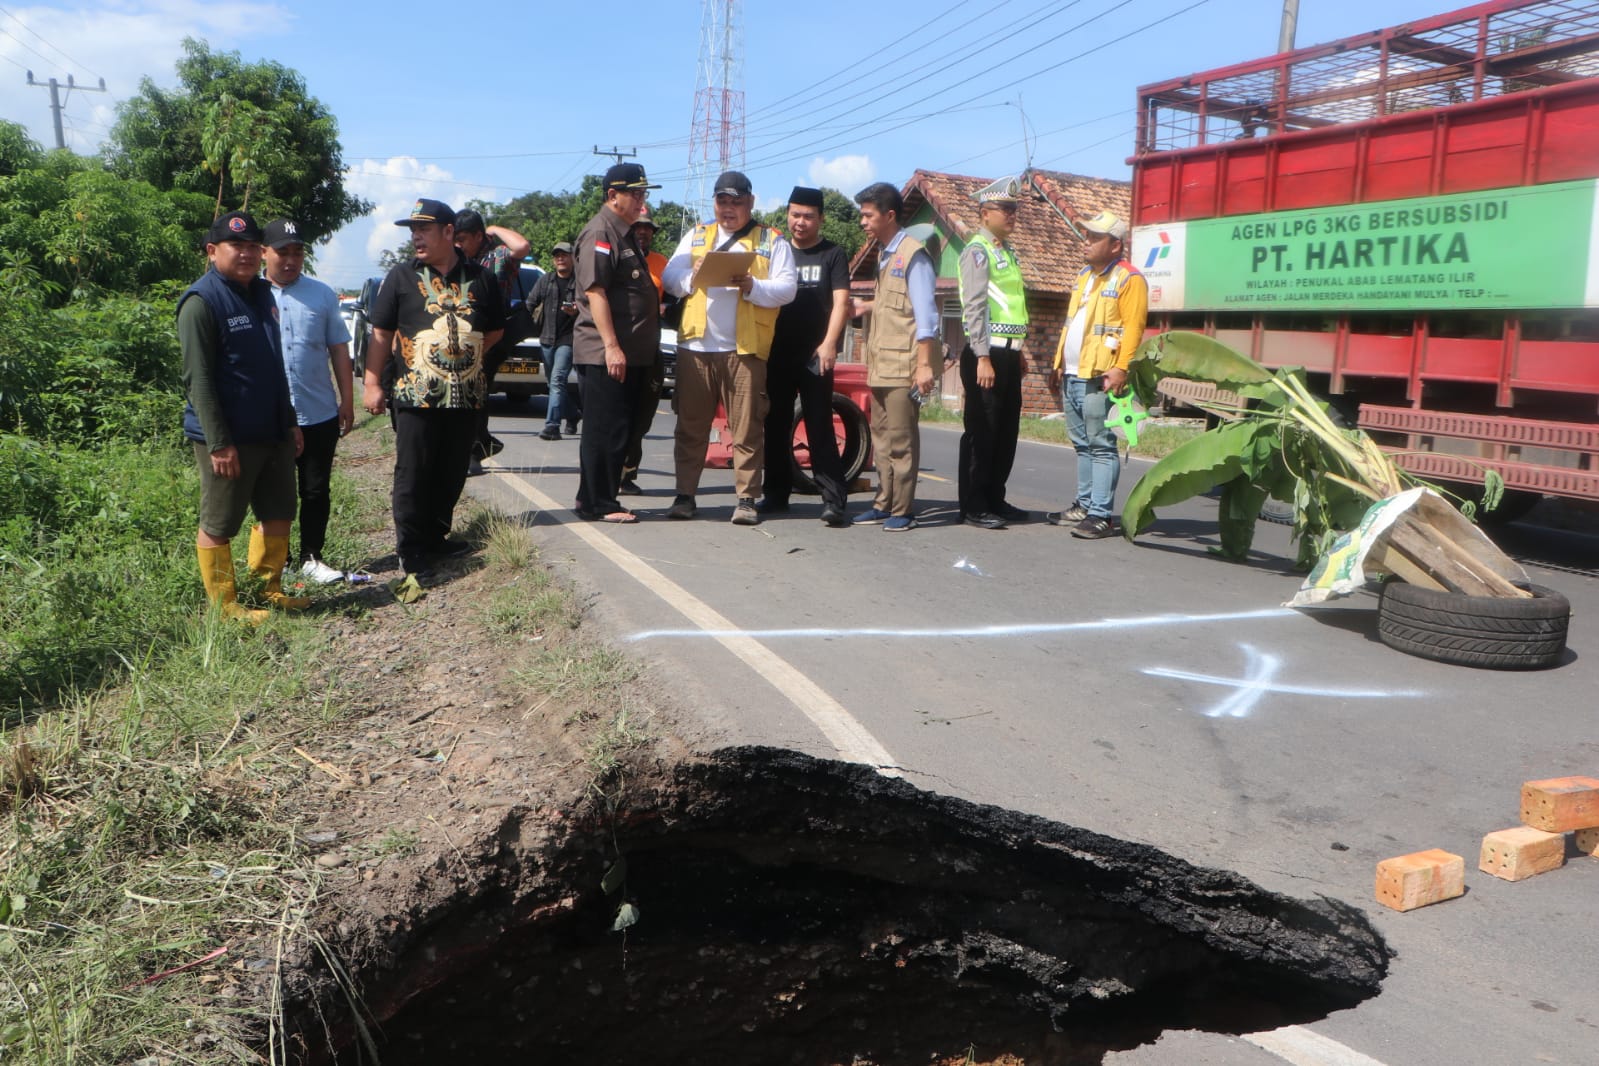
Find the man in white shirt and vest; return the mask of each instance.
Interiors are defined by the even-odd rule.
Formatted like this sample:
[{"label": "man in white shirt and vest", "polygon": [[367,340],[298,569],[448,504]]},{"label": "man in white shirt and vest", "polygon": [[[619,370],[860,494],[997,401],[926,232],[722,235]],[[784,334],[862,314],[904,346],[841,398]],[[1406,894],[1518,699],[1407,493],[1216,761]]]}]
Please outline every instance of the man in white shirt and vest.
[{"label": "man in white shirt and vest", "polygon": [[985,190],[980,205],[981,228],[959,254],[958,277],[966,343],[959,361],[964,394],[963,431],[959,444],[958,491],[961,521],[980,528],[1003,529],[1010,521],[1025,522],[1030,515],[1006,501],[1006,485],[1015,459],[1022,404],[1022,381],[1025,370],[1022,350],[1029,324],[1022,273],[1015,249],[1006,242],[1017,219],[1020,187],[1015,179]]},{"label": "man in white shirt and vest", "polygon": [[[678,337],[676,380],[677,419],[674,452],[676,495],[667,517],[688,520],[696,514],[695,496],[705,461],[710,430],[719,402],[725,409],[731,434],[737,499],[732,522],[750,526],[760,522],[755,500],[760,495],[764,461],[764,422],[767,414],[766,369],[779,309],[793,299],[798,284],[791,247],[779,231],[753,221],[754,194],[748,178],[736,170],[720,174],[714,186],[716,218],[688,230],[664,269],[663,284],[667,292],[685,299]],[[701,264],[709,252],[753,252],[748,271],[710,288],[696,283]]]},{"label": "man in white shirt and vest", "polygon": [[1145,278],[1124,258],[1129,230],[1126,222],[1104,210],[1079,225],[1086,235],[1085,265],[1070,297],[1066,326],[1058,346],[1051,376],[1052,384],[1064,379],[1063,397],[1068,431],[1077,455],[1077,494],[1067,510],[1047,514],[1049,524],[1072,527],[1073,537],[1098,540],[1116,534],[1111,521],[1120,469],[1115,433],[1106,425],[1111,396],[1120,394],[1126,387],[1129,365],[1141,341],[1147,319],[1148,289]]}]

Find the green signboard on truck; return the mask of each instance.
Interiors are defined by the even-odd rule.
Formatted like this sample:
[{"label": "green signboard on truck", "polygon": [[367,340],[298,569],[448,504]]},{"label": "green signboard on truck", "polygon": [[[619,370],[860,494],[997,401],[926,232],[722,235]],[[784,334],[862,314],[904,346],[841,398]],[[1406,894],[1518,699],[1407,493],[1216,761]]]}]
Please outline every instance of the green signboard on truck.
[{"label": "green signboard on truck", "polygon": [[1141,226],[1134,233],[1135,261],[1150,282],[1151,310],[1414,310],[1462,306],[1499,309],[1599,307],[1598,181],[1584,180],[1445,196],[1437,196]]}]

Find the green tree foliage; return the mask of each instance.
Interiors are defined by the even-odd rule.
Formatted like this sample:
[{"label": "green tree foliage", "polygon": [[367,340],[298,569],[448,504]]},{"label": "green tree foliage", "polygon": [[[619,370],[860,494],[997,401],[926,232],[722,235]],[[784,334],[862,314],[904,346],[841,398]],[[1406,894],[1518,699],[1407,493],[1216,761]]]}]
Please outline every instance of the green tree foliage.
[{"label": "green tree foliage", "polygon": [[310,95],[300,73],[273,61],[245,63],[237,52],[213,52],[205,42],[186,38],[177,69],[180,88],[166,91],[146,77],[136,95],[119,106],[119,117],[108,141],[107,160],[117,175],[145,181],[159,189],[175,189],[212,196],[220,209],[224,203],[250,204],[259,216],[293,215],[310,233],[325,236],[370,210],[371,205],[345,191],[337,122],[318,99]]},{"label": "green tree foliage", "polygon": [[0,120],[0,177],[9,177],[21,170],[37,165],[43,153],[40,145],[27,136],[26,130],[20,125]]},{"label": "green tree foliage", "polygon": [[[98,162],[60,151],[43,154],[11,175],[0,174],[0,254],[14,264],[27,264],[37,271],[44,288],[37,290],[50,306],[58,306],[76,294],[85,296],[104,291],[138,292],[157,282],[192,278],[205,267],[197,251],[198,236],[209,221],[210,205],[206,197],[178,191],[163,192],[145,183],[120,179],[102,169]],[[0,123],[0,144],[4,144],[7,124]]]}]

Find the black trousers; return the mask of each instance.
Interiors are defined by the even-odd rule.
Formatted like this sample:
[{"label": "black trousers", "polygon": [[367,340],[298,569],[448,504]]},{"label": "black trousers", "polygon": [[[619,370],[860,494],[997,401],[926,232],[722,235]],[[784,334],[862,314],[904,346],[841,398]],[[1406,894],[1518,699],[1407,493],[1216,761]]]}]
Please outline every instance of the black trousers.
[{"label": "black trousers", "polygon": [[401,408],[395,410],[396,457],[391,497],[398,552],[403,568],[409,572],[420,569],[426,555],[441,549],[453,522],[453,512],[464,486],[469,455],[474,441],[479,413],[476,409],[448,410]]},{"label": "black trousers", "polygon": [[331,509],[330,488],[331,472],[339,436],[339,420],[336,416],[330,420],[301,427],[304,443],[303,450],[296,460],[299,502],[299,559],[321,558],[325,545],[326,531]]},{"label": "black trousers", "polygon": [[961,514],[966,515],[995,511],[1006,503],[1006,486],[1015,461],[1022,403],[1022,360],[1020,351],[991,348],[991,362],[995,376],[994,386],[987,389],[979,388],[976,378],[978,361],[969,345],[964,347],[960,359],[960,373],[964,391],[963,418],[964,429],[959,444],[958,493]]},{"label": "black trousers", "polygon": [[833,374],[816,375],[806,367],[810,357],[774,353],[768,361],[767,374],[768,411],[765,424],[765,460],[764,481],[766,498],[779,502],[788,502],[793,489],[793,413],[796,397],[800,402],[810,450],[811,476],[819,488],[825,504],[844,509],[847,502],[847,487],[834,429],[832,412]]},{"label": "black trousers", "polygon": [[653,424],[664,385],[663,368],[658,360],[644,380],[639,392],[631,423],[629,437],[623,460],[622,479],[636,478],[642,459],[643,442]]},{"label": "black trousers", "polygon": [[604,365],[580,365],[573,368],[583,389],[584,405],[579,448],[579,483],[575,509],[584,514],[601,516],[622,510],[617,494],[639,394],[652,370],[651,366],[628,366],[622,382],[612,378]]},{"label": "black trousers", "polygon": [[492,451],[491,436],[489,432],[489,421],[488,398],[493,394],[495,375],[516,345],[506,343],[503,339],[486,354],[484,360],[484,374],[486,382],[486,388],[483,408],[479,412],[471,455],[481,460],[490,457]]}]

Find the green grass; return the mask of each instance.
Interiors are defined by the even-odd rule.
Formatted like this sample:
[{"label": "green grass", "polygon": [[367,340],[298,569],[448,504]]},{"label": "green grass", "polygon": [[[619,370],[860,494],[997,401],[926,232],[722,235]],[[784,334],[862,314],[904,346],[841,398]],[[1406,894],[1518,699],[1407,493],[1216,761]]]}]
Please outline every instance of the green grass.
[{"label": "green grass", "polygon": [[[0,482],[31,482],[31,494],[4,516],[0,536],[0,615],[8,715],[0,719],[0,1063],[126,1063],[153,1056],[174,1064],[262,1062],[261,1033],[278,1039],[275,1011],[285,947],[319,942],[306,923],[317,894],[318,873],[277,802],[304,777],[289,749],[338,719],[338,706],[306,681],[326,640],[318,616],[276,616],[257,629],[234,624],[204,610],[193,547],[197,486],[191,457],[179,448],[109,445],[95,453],[0,437]],[[370,528],[381,525],[387,501],[336,476],[334,530],[347,540],[352,560],[373,550]],[[156,975],[195,963],[221,947],[225,954],[168,977]]]},{"label": "green grass", "polygon": [[[318,954],[348,988],[347,976],[314,929],[322,873],[298,833],[291,797],[302,790],[307,769],[293,751],[346,724],[339,691],[318,680],[329,637],[318,614],[276,615],[258,628],[241,626],[204,610],[193,552],[196,488],[190,457],[179,449],[107,447],[100,456],[69,449],[35,450],[0,437],[0,483],[29,479],[42,490],[0,517],[0,611],[9,716],[0,707],[0,1062],[63,1065],[140,1062],[231,1064],[291,1061],[279,1018],[286,956]],[[624,788],[626,761],[650,741],[636,687],[638,664],[580,632],[581,606],[543,566],[528,528],[482,509],[467,512],[464,534],[482,547],[491,591],[476,620],[517,651],[527,711],[577,733],[593,790],[611,800]],[[347,566],[387,549],[387,495],[336,468],[329,557]],[[416,833],[400,827],[370,845],[381,856],[411,855],[422,846]],[[383,463],[391,436],[363,440],[354,464]]]}]

